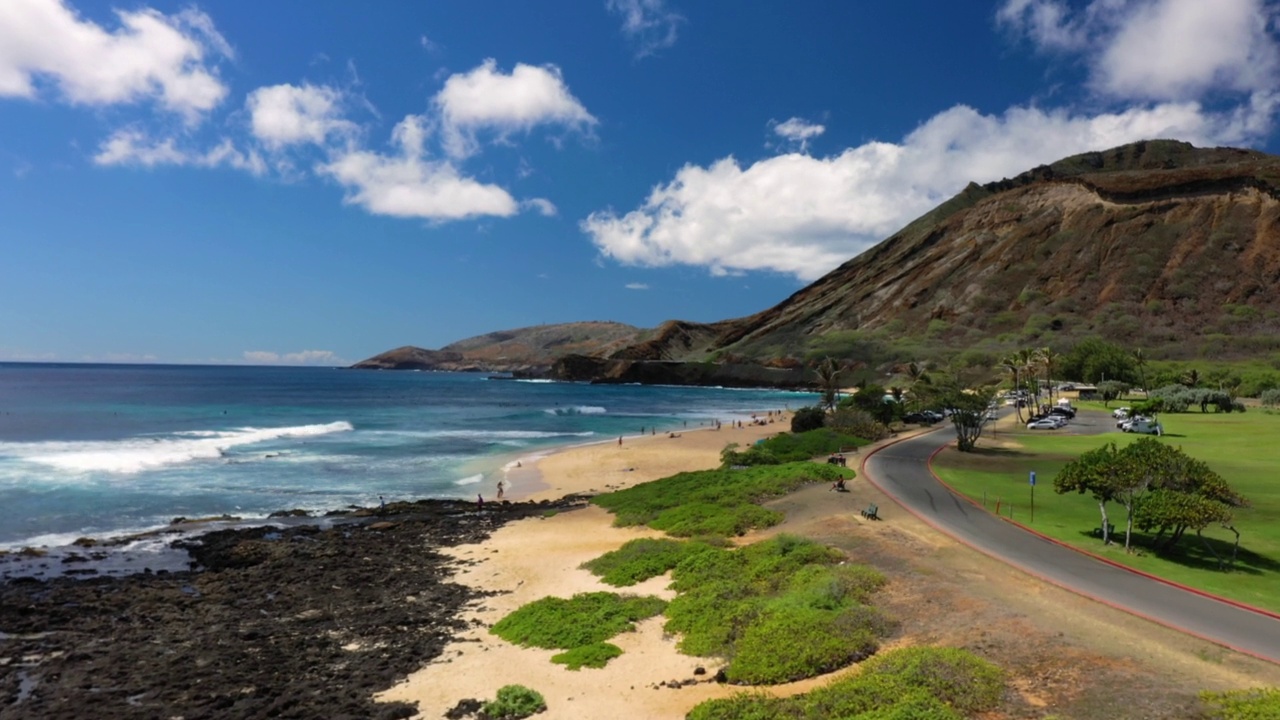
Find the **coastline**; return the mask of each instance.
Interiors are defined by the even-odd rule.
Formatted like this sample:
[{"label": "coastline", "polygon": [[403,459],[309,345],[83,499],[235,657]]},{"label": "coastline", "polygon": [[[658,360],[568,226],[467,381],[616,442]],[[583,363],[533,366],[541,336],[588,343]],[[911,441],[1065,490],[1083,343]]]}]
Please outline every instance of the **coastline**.
[{"label": "coastline", "polygon": [[[650,528],[613,528],[612,515],[593,505],[550,516],[519,519],[497,530],[482,543],[452,547],[443,552],[457,563],[452,580],[479,593],[484,599],[469,605],[461,616],[468,629],[453,638],[439,657],[375,697],[378,701],[417,703],[420,718],[442,718],[463,699],[491,699],[501,685],[523,684],[545,695],[549,709],[540,718],[622,717],[681,718],[696,703],[742,690],[711,681],[717,668],[713,660],[679,654],[675,638],[663,634],[661,616],[639,623],[636,631],[612,639],[625,653],[601,669],[570,671],[549,661],[555,651],[518,647],[489,634],[488,628],[516,608],[545,596],[567,597],[580,592],[617,591],[578,566],[635,538],[663,536]],[[789,429],[789,413],[759,426],[744,422],[744,427],[702,428],[642,436],[624,436],[620,446],[615,439],[555,450],[533,463],[543,487],[509,498],[536,501],[617,490],[682,472],[718,467],[723,446],[735,442],[746,445]],[[661,576],[623,591],[671,598]]]}]

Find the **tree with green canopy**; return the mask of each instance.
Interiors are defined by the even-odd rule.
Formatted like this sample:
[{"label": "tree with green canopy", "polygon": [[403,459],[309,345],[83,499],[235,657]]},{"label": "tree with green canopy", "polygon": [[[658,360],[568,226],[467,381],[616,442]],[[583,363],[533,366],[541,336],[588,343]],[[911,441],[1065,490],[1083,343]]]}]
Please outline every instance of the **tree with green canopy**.
[{"label": "tree with green canopy", "polygon": [[[1216,554],[1200,534],[1209,524],[1218,523],[1236,532],[1230,524],[1233,508],[1246,506],[1247,502],[1203,462],[1189,456],[1179,448],[1169,446],[1154,438],[1144,437],[1121,449],[1113,443],[1084,453],[1063,467],[1054,480],[1055,493],[1063,494],[1069,492],[1089,493],[1100,504],[1104,544],[1110,542],[1106,503],[1116,501],[1126,508],[1125,549],[1130,551],[1133,528],[1155,533],[1151,546],[1158,552],[1171,551],[1188,530],[1195,530],[1211,553]],[[1236,531],[1237,548],[1240,536]]]},{"label": "tree with green canopy", "polygon": [[935,399],[949,410],[952,423],[956,430],[957,438],[957,449],[962,452],[971,452],[980,436],[985,425],[986,415],[995,395],[995,387],[966,380],[960,373],[952,372],[935,381],[933,386]]}]

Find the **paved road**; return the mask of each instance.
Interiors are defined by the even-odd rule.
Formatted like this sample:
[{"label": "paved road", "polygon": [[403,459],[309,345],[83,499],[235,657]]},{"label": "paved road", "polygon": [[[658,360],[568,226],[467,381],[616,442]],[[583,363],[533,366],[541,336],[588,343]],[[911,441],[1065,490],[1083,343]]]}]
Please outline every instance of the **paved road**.
[{"label": "paved road", "polygon": [[949,427],[889,446],[869,457],[865,465],[868,476],[875,484],[901,504],[945,532],[983,552],[1057,584],[1173,628],[1273,662],[1280,663],[1280,623],[1277,619],[1196,594],[1107,564],[1038,537],[996,517],[946,489],[929,472],[926,461],[938,447],[954,441],[954,433]]}]

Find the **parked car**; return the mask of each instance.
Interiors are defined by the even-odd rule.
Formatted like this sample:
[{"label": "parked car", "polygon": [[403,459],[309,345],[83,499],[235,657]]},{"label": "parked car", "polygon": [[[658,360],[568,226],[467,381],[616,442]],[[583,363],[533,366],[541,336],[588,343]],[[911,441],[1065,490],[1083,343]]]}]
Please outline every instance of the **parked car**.
[{"label": "parked car", "polygon": [[1032,421],[1028,423],[1026,427],[1030,430],[1041,429],[1057,429],[1062,426],[1055,420],[1046,417],[1042,419]]},{"label": "parked car", "polygon": [[1050,415],[1059,416],[1074,420],[1076,413],[1074,409],[1060,406],[1052,408],[1048,411]]},{"label": "parked car", "polygon": [[1135,420],[1124,427],[1122,431],[1127,432],[1146,434],[1151,434],[1159,436],[1163,434],[1163,428],[1160,422],[1144,418],[1139,420]]},{"label": "parked car", "polygon": [[1128,418],[1131,411],[1130,407],[1121,407],[1113,410],[1112,414],[1113,418],[1120,420]]}]

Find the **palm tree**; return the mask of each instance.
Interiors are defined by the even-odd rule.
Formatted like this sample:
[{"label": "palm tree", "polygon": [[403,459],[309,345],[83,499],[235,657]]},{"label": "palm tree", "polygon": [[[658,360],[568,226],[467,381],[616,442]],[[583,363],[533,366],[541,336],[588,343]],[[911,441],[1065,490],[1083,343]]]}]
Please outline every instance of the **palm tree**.
[{"label": "palm tree", "polygon": [[1201,377],[1198,371],[1193,368],[1184,373],[1181,379],[1181,383],[1187,387],[1194,388],[1200,383]]},{"label": "palm tree", "polygon": [[1147,386],[1147,382],[1145,376],[1145,369],[1147,362],[1144,351],[1140,348],[1136,348],[1132,352],[1133,361],[1140,374],[1141,383],[1145,397],[1149,397],[1149,390]]},{"label": "palm tree", "polygon": [[822,406],[829,412],[834,410],[839,400],[839,378],[840,370],[833,358],[827,357],[820,363],[816,369],[819,387],[822,394]]},{"label": "palm tree", "polygon": [[1040,362],[1044,365],[1046,374],[1046,384],[1049,389],[1051,405],[1053,401],[1054,388],[1052,375],[1054,366],[1062,359],[1061,354],[1046,346],[1039,349],[1038,354]]},{"label": "palm tree", "polygon": [[[1021,366],[1016,352],[1005,356],[1000,361],[1001,366],[1010,373],[1012,381],[1012,389],[1016,392],[1019,388],[1019,375]],[[1019,424],[1023,423],[1021,406],[1015,398],[1015,408]]]},{"label": "palm tree", "polygon": [[[1024,348],[1017,351],[1016,356],[1023,374],[1026,379],[1027,388],[1032,398],[1033,405],[1028,404],[1030,408],[1038,405],[1039,395],[1037,384],[1032,382],[1036,377],[1035,371],[1038,364],[1038,358],[1035,350]],[[1038,406],[1034,409],[1038,410]]]}]

